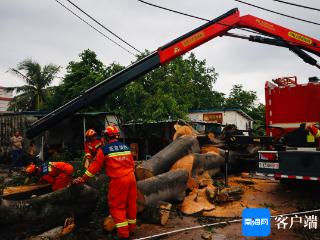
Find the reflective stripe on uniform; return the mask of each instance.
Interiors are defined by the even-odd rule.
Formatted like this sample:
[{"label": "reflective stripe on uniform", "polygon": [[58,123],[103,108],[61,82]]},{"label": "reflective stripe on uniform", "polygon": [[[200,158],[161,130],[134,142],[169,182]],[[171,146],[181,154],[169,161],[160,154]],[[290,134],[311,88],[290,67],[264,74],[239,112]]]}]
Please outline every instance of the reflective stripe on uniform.
[{"label": "reflective stripe on uniform", "polygon": [[131,224],[136,224],[136,219],[131,220],[129,219],[128,218],[128,223]]},{"label": "reflective stripe on uniform", "polygon": [[48,162],[48,172],[51,172],[52,170],[52,162]]},{"label": "reflective stripe on uniform", "polygon": [[90,177],[94,177],[94,174],[90,173],[87,169],[85,173],[85,174]]},{"label": "reflective stripe on uniform", "polygon": [[318,130],[316,135],[315,136],[316,138],[320,138],[320,130]]},{"label": "reflective stripe on uniform", "polygon": [[128,226],[128,221],[124,221],[126,222],[123,222],[115,224],[115,225],[117,228],[124,227]]},{"label": "reflective stripe on uniform", "polygon": [[96,145],[95,144],[95,148],[97,148],[101,146],[101,143],[100,143]]},{"label": "reflective stripe on uniform", "polygon": [[123,151],[125,152],[120,152],[110,153],[107,155],[111,157],[116,156],[122,156],[131,154],[131,151]]}]

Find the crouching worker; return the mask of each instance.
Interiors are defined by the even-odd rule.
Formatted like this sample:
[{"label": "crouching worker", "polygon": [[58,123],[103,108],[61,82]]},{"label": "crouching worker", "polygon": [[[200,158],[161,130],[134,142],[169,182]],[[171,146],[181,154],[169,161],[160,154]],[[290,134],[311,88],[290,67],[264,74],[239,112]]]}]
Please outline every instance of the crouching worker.
[{"label": "crouching worker", "polygon": [[72,175],[74,170],[72,165],[68,163],[64,162],[45,162],[40,166],[36,166],[36,165],[32,163],[28,166],[27,165],[26,171],[28,174],[36,176],[40,178],[39,182],[45,182],[50,184],[52,189],[52,191],[56,191],[60,189],[62,189],[68,186],[72,183]]},{"label": "crouching worker", "polygon": [[99,149],[95,158],[83,176],[78,178],[73,181],[74,184],[82,184],[99,172],[102,167],[105,166],[106,172],[110,179],[108,197],[107,195],[110,213],[116,225],[118,238],[121,239],[129,239],[129,235],[132,234],[136,224],[136,202],[137,196],[136,181],[134,173],[134,162],[129,147],[118,141],[119,135],[119,131],[117,127],[113,126],[108,126],[104,132],[107,144]]}]

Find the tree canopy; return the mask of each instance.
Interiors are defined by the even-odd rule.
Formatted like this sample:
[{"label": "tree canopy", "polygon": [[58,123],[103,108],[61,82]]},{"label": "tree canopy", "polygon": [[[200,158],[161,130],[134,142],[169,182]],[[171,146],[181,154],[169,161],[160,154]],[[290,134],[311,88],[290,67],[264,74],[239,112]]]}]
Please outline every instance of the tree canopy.
[{"label": "tree canopy", "polygon": [[[240,108],[251,116],[256,120],[263,121],[264,115],[264,105],[257,103],[257,95],[255,91],[248,91],[244,90],[242,85],[234,85],[227,97],[222,93],[214,90],[214,84],[217,80],[218,75],[213,67],[207,66],[206,61],[197,59],[195,55],[192,53],[183,57],[179,57],[169,63],[154,70],[116,91],[112,94],[92,104],[88,105],[87,111],[108,111],[116,113],[124,122],[133,121],[156,121],[181,118],[186,119],[189,111],[197,109],[209,109]],[[116,73],[122,70],[125,67],[115,62],[106,66],[98,59],[96,53],[88,49],[82,52],[79,56],[79,60],[70,62],[67,67],[67,72],[60,85],[51,88],[47,88],[45,96],[43,93],[39,94],[39,98],[44,105],[42,109],[52,110],[60,106],[78,96],[83,92]],[[41,76],[48,76],[43,78],[48,81],[60,68],[52,66],[49,68],[45,66],[42,74],[40,65],[35,65],[35,71]],[[29,67],[25,79],[31,79],[32,73]],[[147,51],[139,56],[138,60],[147,55]],[[52,70],[51,75],[45,74],[48,70]],[[47,87],[50,81],[41,87]],[[19,95],[24,102],[24,95]],[[34,106],[30,104],[29,111]]]},{"label": "tree canopy", "polygon": [[210,108],[222,107],[223,101],[222,101],[224,95],[213,90],[213,85],[217,78],[217,74],[213,68],[207,68],[205,60],[197,60],[194,54],[191,54],[185,58],[180,57],[162,67],[156,69],[144,76],[126,86],[116,98],[120,100],[116,104],[112,104],[116,107],[116,112],[120,114],[124,121],[136,120],[144,121],[165,120],[169,119],[186,118],[189,109]]},{"label": "tree canopy", "polygon": [[40,64],[30,59],[26,59],[19,63],[18,62],[17,68],[10,68],[9,70],[20,78],[22,78],[26,84],[22,86],[10,88],[10,90],[16,90],[17,93],[22,93],[14,97],[14,98],[10,103],[8,110],[16,111],[39,110],[42,108],[44,103],[45,103],[47,94],[49,89],[48,88],[51,83],[60,69],[58,66],[51,64],[41,67]]}]

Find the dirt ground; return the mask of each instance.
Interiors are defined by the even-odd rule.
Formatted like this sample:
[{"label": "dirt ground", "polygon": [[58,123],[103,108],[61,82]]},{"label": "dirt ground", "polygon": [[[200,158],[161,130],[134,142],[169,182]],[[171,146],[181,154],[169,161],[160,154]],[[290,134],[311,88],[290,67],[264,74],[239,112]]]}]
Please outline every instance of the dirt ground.
[{"label": "dirt ground", "polygon": [[[243,174],[238,176],[231,176],[229,179],[229,186],[240,186],[245,190],[240,200],[219,205],[216,205],[215,209],[209,212],[203,213],[207,217],[183,216],[174,212],[171,214],[168,223],[164,226],[155,225],[143,223],[138,223],[135,234],[132,239],[144,239],[144,237],[176,230],[215,222],[219,222],[234,218],[241,217],[243,208],[269,208],[272,215],[277,215],[294,212],[320,208],[320,184],[307,182],[305,183],[300,182],[288,184],[281,183],[277,180],[262,178],[258,176],[252,176],[248,174]],[[185,240],[183,239],[201,240],[204,234],[211,236],[213,240],[236,239],[286,239],[290,240],[301,239],[320,239],[320,225],[318,222],[318,229],[314,231],[294,225],[292,229],[280,230],[277,229],[275,221],[273,219],[271,234],[268,238],[246,238],[242,236],[242,230],[241,223],[234,223],[185,231],[168,235],[152,239]],[[94,230],[98,239],[105,240],[111,239],[110,235],[103,233],[102,230]],[[0,178],[6,182],[10,182],[11,178],[6,177],[6,172],[0,172]],[[93,223],[96,228],[98,223]],[[320,214],[318,218],[320,221]]]},{"label": "dirt ground", "polygon": [[[277,215],[310,209],[316,209],[320,208],[319,195],[320,197],[320,184],[300,183],[285,184],[275,180],[267,179],[261,179],[254,177],[250,177],[247,173],[240,176],[234,177],[230,177],[229,182],[229,186],[240,186],[244,188],[244,193],[240,201],[236,201],[218,206],[213,210],[205,215],[213,217],[210,219],[201,219],[194,217],[179,216],[172,213],[168,223],[164,226],[159,226],[148,224],[142,224],[137,227],[136,233],[133,239],[138,239],[152,235],[189,227],[196,226],[202,223],[206,223],[224,221],[221,217],[241,217],[242,210],[247,207],[252,208],[269,208],[272,215]],[[241,223],[224,224],[218,227],[212,227],[202,228],[194,230],[190,230],[166,236],[161,239],[177,240],[186,239],[201,240],[203,234],[212,234],[212,239],[216,240],[231,239],[293,239],[320,239],[319,234],[319,226],[316,234],[307,229],[302,229],[295,224],[290,230],[278,230],[275,222],[273,219],[271,234],[268,238],[246,238],[242,236],[242,232]]]}]

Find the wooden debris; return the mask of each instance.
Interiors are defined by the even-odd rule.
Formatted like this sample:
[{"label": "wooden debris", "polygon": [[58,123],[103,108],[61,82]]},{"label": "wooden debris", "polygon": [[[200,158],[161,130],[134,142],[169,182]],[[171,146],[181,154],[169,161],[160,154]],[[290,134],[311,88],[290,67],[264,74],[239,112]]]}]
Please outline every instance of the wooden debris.
[{"label": "wooden debris", "polygon": [[203,211],[209,211],[214,209],[216,207],[207,199],[206,192],[206,188],[202,189],[194,189],[184,200],[181,207],[181,211],[186,214],[192,214],[197,213]]},{"label": "wooden debris", "polygon": [[206,171],[204,172],[196,178],[198,183],[200,187],[202,187],[206,186],[211,185],[213,184],[213,180],[209,174],[209,173],[210,172]]},{"label": "wooden debris", "polygon": [[213,185],[209,185],[205,188],[206,190],[206,195],[208,200],[212,203],[214,203],[215,199],[216,198],[218,189],[214,186]]},{"label": "wooden debris", "polygon": [[205,232],[201,234],[201,238],[205,240],[212,240],[213,238],[212,233],[206,232]]},{"label": "wooden debris", "polygon": [[244,193],[243,188],[239,187],[231,187],[229,188],[225,188],[221,190],[218,191],[216,199],[217,202],[225,202],[237,200],[241,199],[241,195]]},{"label": "wooden debris", "polygon": [[110,215],[104,219],[103,228],[104,230],[108,232],[112,232],[115,228],[115,223],[111,215]]},{"label": "wooden debris", "polygon": [[74,230],[76,226],[74,222],[74,217],[70,217],[66,219],[62,230],[60,234],[61,237],[64,236],[68,235],[70,233]]},{"label": "wooden debris", "polygon": [[172,166],[176,161],[190,153],[196,153],[200,152],[200,148],[197,139],[191,136],[184,136],[174,141],[152,157],[151,159],[142,162],[142,164],[136,168],[136,174],[137,180],[141,180],[164,173],[170,170]]}]

